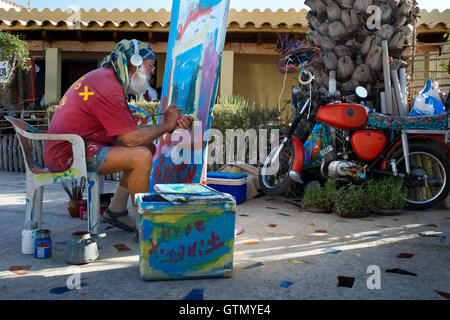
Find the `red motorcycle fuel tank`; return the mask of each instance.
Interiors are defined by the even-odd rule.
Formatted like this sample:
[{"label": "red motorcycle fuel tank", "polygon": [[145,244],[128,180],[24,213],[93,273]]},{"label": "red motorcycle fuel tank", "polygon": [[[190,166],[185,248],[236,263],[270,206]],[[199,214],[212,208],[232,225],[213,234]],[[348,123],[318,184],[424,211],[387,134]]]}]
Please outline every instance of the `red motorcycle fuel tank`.
[{"label": "red motorcycle fuel tank", "polygon": [[388,143],[388,139],[386,135],[382,132],[373,130],[361,130],[354,133],[351,138],[351,144],[353,149],[358,157],[362,160],[373,160],[377,158],[382,152],[386,147]]},{"label": "red motorcycle fuel tank", "polygon": [[321,122],[337,128],[349,130],[350,129],[355,129],[360,128],[366,125],[367,119],[367,115],[366,110],[364,106],[358,104],[344,103],[334,103],[336,104],[327,105],[320,107],[317,113],[316,119]]}]

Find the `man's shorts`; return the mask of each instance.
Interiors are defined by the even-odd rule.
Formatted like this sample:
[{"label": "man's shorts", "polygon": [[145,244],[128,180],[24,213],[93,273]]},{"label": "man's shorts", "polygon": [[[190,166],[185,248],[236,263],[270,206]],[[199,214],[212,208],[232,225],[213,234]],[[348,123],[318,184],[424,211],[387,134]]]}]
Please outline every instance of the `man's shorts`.
[{"label": "man's shorts", "polygon": [[[87,170],[91,172],[97,172],[104,162],[107,154],[111,147],[99,143],[91,142],[87,142],[86,145],[85,152],[86,156]],[[128,104],[129,108],[132,115],[135,121],[138,126],[147,125],[153,125],[152,119],[145,110],[141,108],[134,105]]]},{"label": "man's shorts", "polygon": [[101,144],[90,142],[92,143],[88,143],[85,149],[86,156],[87,170],[87,171],[92,172],[98,172],[100,168],[105,161],[107,153],[108,153],[110,148],[109,146],[105,146]]}]

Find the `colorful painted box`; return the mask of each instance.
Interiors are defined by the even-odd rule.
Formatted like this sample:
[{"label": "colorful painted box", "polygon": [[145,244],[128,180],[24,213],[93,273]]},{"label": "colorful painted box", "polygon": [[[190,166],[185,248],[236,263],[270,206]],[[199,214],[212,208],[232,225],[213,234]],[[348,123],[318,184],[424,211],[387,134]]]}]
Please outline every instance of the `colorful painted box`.
[{"label": "colorful painted box", "polygon": [[222,193],[201,184],[156,184],[155,189],[156,193],[137,194],[135,200],[138,207],[139,217],[139,244],[140,276],[142,280],[162,280],[225,277],[231,277],[233,262],[233,252],[235,231],[236,209],[235,199],[230,195]]}]

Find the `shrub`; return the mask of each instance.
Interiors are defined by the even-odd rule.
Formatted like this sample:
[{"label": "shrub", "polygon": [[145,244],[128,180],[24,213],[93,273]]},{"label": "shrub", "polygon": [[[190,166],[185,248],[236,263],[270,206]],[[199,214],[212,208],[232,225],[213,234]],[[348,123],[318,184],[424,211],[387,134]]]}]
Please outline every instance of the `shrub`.
[{"label": "shrub", "polygon": [[337,215],[343,217],[347,217],[351,218],[367,216],[369,213],[367,208],[367,204],[365,200],[365,189],[364,185],[349,184],[338,189],[335,193],[335,206]]},{"label": "shrub", "polygon": [[334,200],[337,187],[337,181],[334,179],[330,179],[326,181],[325,186],[322,186],[318,183],[311,186],[306,186],[303,197],[302,204],[305,207],[322,209],[328,211],[330,211],[334,203]]},{"label": "shrub", "polygon": [[406,200],[405,195],[403,189],[403,179],[394,179],[391,177],[385,177],[380,179],[369,179],[365,184],[367,196],[368,205],[369,209],[373,211],[384,210],[396,210],[403,209],[406,204]]}]

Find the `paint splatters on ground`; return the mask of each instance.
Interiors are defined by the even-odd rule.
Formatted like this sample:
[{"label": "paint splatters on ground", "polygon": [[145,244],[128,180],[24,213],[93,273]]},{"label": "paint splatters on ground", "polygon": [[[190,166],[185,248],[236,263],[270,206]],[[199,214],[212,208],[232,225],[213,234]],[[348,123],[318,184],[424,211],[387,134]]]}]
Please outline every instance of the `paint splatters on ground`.
[{"label": "paint splatters on ground", "polygon": [[8,270],[13,273],[17,275],[23,275],[27,274],[31,267],[31,265],[27,266],[11,266]]},{"label": "paint splatters on ground", "polygon": [[290,216],[290,214],[282,213],[278,213],[279,215],[286,216]]},{"label": "paint splatters on ground", "polygon": [[352,288],[355,280],[356,279],[352,277],[338,276],[338,287],[343,287]]},{"label": "paint splatters on ground", "polygon": [[327,233],[327,230],[315,230],[315,233]]},{"label": "paint splatters on ground", "polygon": [[436,293],[437,293],[443,297],[449,300],[450,300],[450,293],[440,291],[436,290],[435,289]]},{"label": "paint splatters on ground", "polygon": [[412,258],[414,255],[415,254],[406,253],[402,253],[398,255],[397,258],[406,259]]},{"label": "paint splatters on ground", "polygon": [[304,263],[305,264],[313,264],[313,263],[309,261],[299,260],[294,260],[290,261],[291,263],[298,264]]},{"label": "paint splatters on ground", "polygon": [[389,269],[385,271],[389,273],[394,273],[404,275],[417,276],[417,274],[410,272],[399,268],[395,268],[393,269]]},{"label": "paint splatters on ground", "polygon": [[383,235],[381,234],[361,234],[362,237],[380,237]]},{"label": "paint splatters on ground", "polygon": [[310,224],[308,225],[310,226],[317,226],[313,223],[312,223]]},{"label": "paint splatters on ground", "polygon": [[204,290],[202,289],[193,289],[189,294],[185,296],[182,300],[204,300],[203,295],[204,297]]},{"label": "paint splatters on ground", "polygon": [[246,241],[248,242],[245,242],[242,244],[249,245],[259,244],[259,241]]},{"label": "paint splatters on ground", "polygon": [[275,224],[270,224],[269,223],[268,227],[274,228],[278,226]]},{"label": "paint splatters on ground", "polygon": [[337,254],[341,252],[341,250],[339,250],[331,248],[327,248],[323,250],[324,252],[333,254]]},{"label": "paint splatters on ground", "polygon": [[279,210],[279,208],[271,207],[265,207],[268,209]]},{"label": "paint splatters on ground", "polygon": [[266,199],[263,200],[265,201],[273,201],[276,199],[270,198]]},{"label": "paint splatters on ground", "polygon": [[243,268],[242,270],[250,269],[262,266],[265,265],[261,262],[257,262],[257,263],[251,265]]},{"label": "paint splatters on ground", "polygon": [[114,244],[116,245],[112,245],[120,252],[132,251],[131,250],[128,246],[127,246],[124,244]]},{"label": "paint splatters on ground", "polygon": [[249,217],[249,215],[245,214],[240,214],[239,216],[245,217]]},{"label": "paint splatters on ground", "polygon": [[286,288],[290,287],[293,283],[294,282],[284,281],[283,281],[280,286],[284,288]]}]

